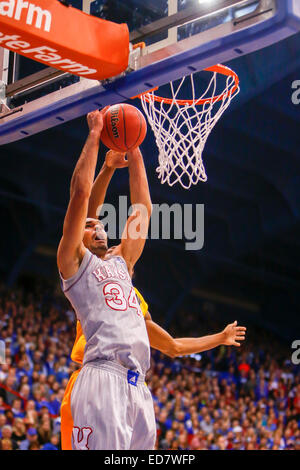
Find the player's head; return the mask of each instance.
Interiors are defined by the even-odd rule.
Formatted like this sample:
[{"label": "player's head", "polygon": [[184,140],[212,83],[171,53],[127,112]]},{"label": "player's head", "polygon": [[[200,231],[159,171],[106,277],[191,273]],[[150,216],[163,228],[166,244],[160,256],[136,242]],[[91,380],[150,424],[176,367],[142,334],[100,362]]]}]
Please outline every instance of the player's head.
[{"label": "player's head", "polygon": [[91,252],[97,256],[102,256],[106,254],[108,248],[107,243],[107,235],[105,231],[102,223],[97,219],[91,218],[87,218],[86,221],[84,233],[83,242],[86,248],[88,248]]}]

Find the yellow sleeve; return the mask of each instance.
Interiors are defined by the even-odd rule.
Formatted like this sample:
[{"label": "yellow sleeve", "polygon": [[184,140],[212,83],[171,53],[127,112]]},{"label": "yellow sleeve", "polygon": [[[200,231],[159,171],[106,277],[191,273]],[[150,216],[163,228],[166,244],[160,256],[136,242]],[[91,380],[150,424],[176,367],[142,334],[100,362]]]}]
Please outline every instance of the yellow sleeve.
[{"label": "yellow sleeve", "polygon": [[139,291],[134,287],[135,292],[137,296],[140,306],[142,312],[144,317],[145,317],[146,314],[148,310],[148,305]]},{"label": "yellow sleeve", "polygon": [[77,321],[76,332],[76,337],[71,354],[71,360],[75,362],[81,364],[83,363],[84,351],[86,343],[86,342],[82,329],[81,325],[79,321]]}]

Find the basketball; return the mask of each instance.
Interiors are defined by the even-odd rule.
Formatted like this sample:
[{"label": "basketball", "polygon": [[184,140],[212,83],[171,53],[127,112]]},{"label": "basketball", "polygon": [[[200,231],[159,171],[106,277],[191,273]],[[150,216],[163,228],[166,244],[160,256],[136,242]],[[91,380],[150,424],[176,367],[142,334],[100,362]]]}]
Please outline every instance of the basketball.
[{"label": "basketball", "polygon": [[146,135],[147,129],[146,121],[142,113],[134,106],[127,104],[117,104],[108,108],[104,115],[103,122],[103,128],[101,136],[101,139],[105,146],[115,151],[126,152],[139,146],[143,141]]}]

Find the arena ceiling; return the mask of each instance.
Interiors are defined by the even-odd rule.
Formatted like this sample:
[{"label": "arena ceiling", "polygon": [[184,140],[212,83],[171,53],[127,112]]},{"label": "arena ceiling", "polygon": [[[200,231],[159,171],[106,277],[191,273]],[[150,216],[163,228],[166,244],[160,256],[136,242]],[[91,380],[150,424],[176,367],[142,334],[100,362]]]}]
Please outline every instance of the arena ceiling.
[{"label": "arena ceiling", "polygon": [[[155,171],[157,164],[157,149],[150,128],[142,146],[153,203],[205,203],[205,241],[203,250],[186,252],[181,241],[149,240],[142,258],[137,266],[136,283],[156,310],[170,319],[188,302],[192,292],[202,298],[233,297],[257,306],[257,310],[248,312],[253,318],[274,324],[287,335],[299,325],[300,275],[300,132],[299,119],[300,107],[292,103],[292,83],[300,78],[300,35],[298,34],[283,42],[227,64],[239,74],[241,82],[241,92],[209,137],[204,157],[208,180],[187,191],[178,186],[161,185]],[[44,277],[57,277],[55,253],[61,234],[64,215],[68,203],[69,185],[73,170],[87,134],[86,120],[81,118],[64,125],[0,148],[1,169],[0,178],[0,212],[2,222],[0,268],[4,280],[10,284],[14,283],[22,273],[32,273]],[[118,195],[128,194],[128,170],[121,170],[114,175],[106,200],[116,204]],[[99,161],[103,161],[104,149],[102,148]]]}]

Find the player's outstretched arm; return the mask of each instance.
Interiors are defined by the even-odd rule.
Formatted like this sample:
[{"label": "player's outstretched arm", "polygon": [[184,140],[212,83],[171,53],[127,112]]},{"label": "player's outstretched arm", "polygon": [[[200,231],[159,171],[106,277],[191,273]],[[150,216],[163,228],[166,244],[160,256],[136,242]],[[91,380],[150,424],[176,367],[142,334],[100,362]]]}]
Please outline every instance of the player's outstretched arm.
[{"label": "player's outstretched arm", "polygon": [[89,129],[89,134],[73,173],[71,181],[69,203],[64,221],[63,230],[63,235],[58,248],[57,259],[58,268],[64,278],[67,279],[71,277],[77,272],[85,252],[84,246],[82,242],[87,214],[89,200],[92,188],[98,154],[100,137],[103,126],[102,112],[95,111],[88,114],[87,118]]},{"label": "player's outstretched arm", "polygon": [[129,172],[130,193],[131,201],[134,210],[132,215],[128,219],[122,236],[121,245],[121,253],[125,260],[129,269],[131,270],[141,255],[144,247],[147,236],[150,219],[152,211],[152,206],[150,194],[146,172],[142,155],[139,148],[134,149],[134,150],[127,152]]},{"label": "player's outstretched arm", "polygon": [[93,218],[98,218],[102,206],[105,200],[107,189],[115,170],[119,168],[123,168],[128,166],[128,160],[125,159],[126,154],[117,152],[112,150],[109,150],[106,155],[104,163],[97,177],[94,182],[92,189],[88,207],[88,217]]},{"label": "player's outstretched arm", "polygon": [[174,338],[167,332],[152,320],[148,311],[145,317],[146,326],[149,338],[150,346],[158,350],[171,357],[181,356],[198,353],[212,349],[221,345],[234,346],[240,347],[240,342],[244,340],[246,329],[245,327],[237,326],[237,322],[228,325],[222,332],[212,335],[196,338]]}]

